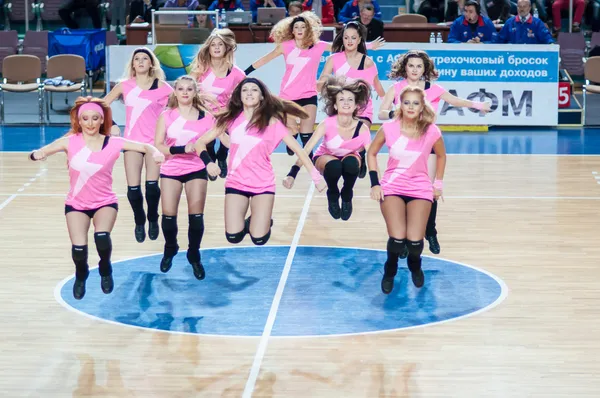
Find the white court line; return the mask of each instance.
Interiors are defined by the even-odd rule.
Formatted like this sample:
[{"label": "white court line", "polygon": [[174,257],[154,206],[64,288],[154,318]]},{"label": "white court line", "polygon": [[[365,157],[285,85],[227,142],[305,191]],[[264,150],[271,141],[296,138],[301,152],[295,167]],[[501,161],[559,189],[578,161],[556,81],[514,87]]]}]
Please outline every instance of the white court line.
[{"label": "white court line", "polygon": [[275,320],[285,285],[287,281],[291,267],[292,262],[295,255],[298,244],[308,213],[310,205],[314,192],[315,187],[311,184],[304,203],[303,207],[284,267],[282,273],[272,304],[263,333],[260,339],[258,347],[243,394],[243,398],[251,398],[253,393],[258,376]]},{"label": "white court line", "polygon": [[0,204],[0,210],[1,210],[5,207],[13,200],[18,196],[20,196],[19,192],[20,192],[24,191],[26,187],[30,186],[32,182],[33,182],[44,173],[45,173],[47,169],[42,169],[41,171],[36,174],[36,176],[29,179],[29,182],[25,183],[22,187],[18,189],[16,194],[7,194],[10,195],[7,199]]},{"label": "white court line", "polygon": [[1,203],[0,206],[0,210],[1,210],[8,205],[11,201],[17,197],[17,196],[18,195],[14,194],[12,195]]}]

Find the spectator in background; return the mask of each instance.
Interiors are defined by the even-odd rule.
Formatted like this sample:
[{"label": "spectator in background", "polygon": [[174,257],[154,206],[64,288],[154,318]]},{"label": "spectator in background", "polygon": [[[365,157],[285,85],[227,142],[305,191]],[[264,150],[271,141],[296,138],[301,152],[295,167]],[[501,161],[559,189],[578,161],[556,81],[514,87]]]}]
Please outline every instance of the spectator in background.
[{"label": "spectator in background", "polygon": [[384,23],[380,20],[374,19],[375,10],[372,4],[363,4],[360,11],[360,16],[355,18],[355,20],[360,21],[367,29],[367,34],[366,41],[369,42],[373,41],[380,37],[383,37]]},{"label": "spectator in background", "polygon": [[277,8],[287,8],[283,0],[250,0],[250,8],[252,15],[252,20],[255,24],[257,21],[257,14],[258,8],[268,7]]},{"label": "spectator in background", "polygon": [[445,16],[445,20],[448,22],[451,22],[462,16],[464,12],[465,0],[449,0],[447,4],[447,8]]},{"label": "spectator in background", "polygon": [[[167,0],[164,4],[163,8],[186,8],[189,10],[196,10],[199,4],[197,0]],[[192,27],[194,24],[195,15],[188,15],[188,27]]]},{"label": "spectator in background", "polygon": [[596,32],[600,31],[600,0],[590,0],[589,13],[587,19],[591,26],[592,32]]},{"label": "spectator in background", "polygon": [[[215,28],[214,23],[212,19],[209,15],[205,14],[199,14],[195,16],[198,24],[198,27],[203,28],[209,29],[211,30]],[[204,4],[199,4],[196,10],[199,11],[207,11],[207,6]]]},{"label": "spectator in background", "polygon": [[245,10],[241,0],[214,0],[208,8],[209,11],[220,10],[230,11],[234,11],[238,9]]},{"label": "spectator in background", "polygon": [[480,15],[480,4],[474,0],[470,0],[465,3],[463,16],[455,20],[451,26],[448,38],[448,43],[472,43],[476,44],[485,43],[491,43],[496,32],[496,28],[492,21],[488,18]]},{"label": "spectator in background", "polygon": [[342,9],[339,13],[338,18],[338,22],[345,23],[360,15],[360,7],[365,4],[372,4],[375,10],[375,14],[374,18],[380,20],[382,19],[382,17],[379,4],[378,4],[377,0],[349,0]]},{"label": "spectator in background", "polygon": [[133,0],[130,4],[129,19],[129,23],[151,23],[151,9],[157,10],[157,0]]},{"label": "spectator in background", "polygon": [[59,8],[58,13],[62,20],[69,29],[79,29],[79,25],[73,18],[72,14],[79,9],[86,9],[87,12],[91,19],[95,29],[101,29],[101,18],[99,8],[98,9],[99,4],[97,0],[68,0]]},{"label": "spectator in background", "polygon": [[419,6],[417,13],[426,16],[428,22],[443,22],[445,15],[445,0],[423,0]]},{"label": "spectator in background", "polygon": [[[553,34],[556,36],[561,29],[561,10],[568,10],[569,8],[570,0],[555,0],[552,4],[552,14]],[[586,6],[586,2],[583,0],[573,0],[573,8],[574,12],[573,17],[572,32],[580,32],[581,29],[580,26]]]},{"label": "spectator in background", "polygon": [[511,8],[510,0],[481,0],[481,15],[488,18],[496,23],[503,23],[508,20],[511,16],[510,12]]},{"label": "spectator in background", "polygon": [[303,4],[303,11],[313,11],[321,20],[322,24],[334,24],[335,22],[334,5],[332,0],[305,0]]},{"label": "spectator in background", "polygon": [[293,17],[298,16],[303,10],[303,6],[301,2],[299,1],[293,1],[288,4],[288,16]]},{"label": "spectator in background", "polygon": [[531,4],[530,0],[518,0],[518,15],[511,18],[505,23],[501,31],[494,37],[494,43],[527,44],[550,44],[554,42],[552,36],[543,22],[538,18],[533,17],[530,12],[531,10]]}]

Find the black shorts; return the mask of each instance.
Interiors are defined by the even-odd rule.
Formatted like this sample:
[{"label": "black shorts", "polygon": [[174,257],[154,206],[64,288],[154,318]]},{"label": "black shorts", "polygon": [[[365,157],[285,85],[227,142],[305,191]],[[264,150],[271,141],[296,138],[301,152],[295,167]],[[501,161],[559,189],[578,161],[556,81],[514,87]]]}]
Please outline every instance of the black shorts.
[{"label": "black shorts", "polygon": [[162,178],[173,179],[178,181],[184,184],[195,179],[199,179],[208,180],[208,175],[206,169],[203,169],[198,171],[178,176],[172,176],[166,175],[161,173],[160,176]]},{"label": "black shorts", "polygon": [[414,200],[424,200],[432,202],[432,201],[427,199],[421,198],[412,197],[404,195],[394,194],[385,196],[395,196],[400,198],[407,204]]},{"label": "black shorts", "polygon": [[318,99],[317,95],[307,98],[305,98],[294,100],[292,101],[295,103],[300,106],[312,105],[317,106],[318,104]]},{"label": "black shorts", "polygon": [[69,213],[74,211],[83,213],[87,215],[90,219],[92,219],[97,211],[105,207],[111,207],[118,211],[118,204],[116,203],[111,203],[113,204],[108,204],[95,209],[87,210],[80,210],[76,209],[69,205],[65,205],[65,215]]},{"label": "black shorts", "polygon": [[226,188],[225,190],[225,194],[233,194],[245,196],[245,197],[250,198],[254,196],[270,194],[270,195],[274,195],[276,193],[268,191],[267,191],[259,193],[253,193],[236,189],[232,188]]}]

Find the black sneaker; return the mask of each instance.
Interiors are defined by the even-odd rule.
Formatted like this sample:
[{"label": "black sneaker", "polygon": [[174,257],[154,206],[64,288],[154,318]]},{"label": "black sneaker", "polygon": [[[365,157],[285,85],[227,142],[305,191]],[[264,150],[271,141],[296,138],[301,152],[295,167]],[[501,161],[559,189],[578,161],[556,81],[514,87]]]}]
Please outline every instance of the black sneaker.
[{"label": "black sneaker", "polygon": [[419,268],[419,270],[415,272],[411,272],[411,277],[412,281],[415,286],[415,287],[420,288],[424,285],[424,274],[421,268]]},{"label": "black sneaker", "polygon": [[381,288],[383,293],[385,294],[389,294],[392,292],[394,285],[394,276],[386,275],[384,273],[384,275],[381,282]]},{"label": "black sneaker", "polygon": [[436,235],[432,235],[427,237],[426,238],[429,244],[429,250],[434,254],[439,254],[441,250],[439,242]]},{"label": "black sneaker", "polygon": [[101,288],[104,294],[109,294],[113,291],[114,285],[114,281],[111,274],[107,276],[101,276]]},{"label": "black sneaker", "polygon": [[175,257],[179,249],[178,246],[176,250],[175,249],[172,255],[167,255],[169,254],[164,253],[160,264],[160,268],[161,272],[166,273],[171,269],[172,265],[173,258]]},{"label": "black sneaker", "polygon": [[342,201],[341,212],[341,219],[345,221],[349,220],[350,216],[351,218],[353,208],[352,207],[352,201],[348,202]]},{"label": "black sneaker", "polygon": [[157,239],[159,235],[159,230],[160,232],[158,221],[149,221],[149,223],[148,236],[150,240],[155,240]]},{"label": "black sneaker", "polygon": [[341,209],[338,201],[329,201],[328,199],[329,204],[328,205],[328,209],[331,216],[336,220],[341,218]]},{"label": "black sneaker", "polygon": [[73,286],[73,295],[75,299],[80,300],[85,296],[86,290],[86,281],[82,280],[76,279]]},{"label": "black sneaker", "polygon": [[142,243],[145,241],[146,235],[145,229],[145,225],[141,224],[143,225],[137,225],[135,226],[135,230],[134,232],[136,240],[138,243]]},{"label": "black sneaker", "polygon": [[218,162],[218,167],[220,168],[221,172],[219,176],[220,178],[225,179],[227,175],[228,168],[227,167],[227,162],[228,161],[219,159],[217,162]]}]

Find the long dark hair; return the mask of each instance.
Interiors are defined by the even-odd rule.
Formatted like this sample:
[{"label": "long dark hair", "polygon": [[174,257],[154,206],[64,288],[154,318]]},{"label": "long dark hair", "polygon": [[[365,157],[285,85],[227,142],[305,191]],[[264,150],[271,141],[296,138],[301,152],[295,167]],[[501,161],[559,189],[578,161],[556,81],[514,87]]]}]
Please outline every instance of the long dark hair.
[{"label": "long dark hair", "polygon": [[345,31],[349,29],[352,29],[356,30],[360,38],[360,42],[357,47],[357,51],[363,54],[367,54],[366,42],[367,34],[367,28],[361,23],[357,21],[350,21],[344,25],[341,31],[337,34],[332,43],[332,48],[331,52],[335,53],[344,51],[343,38]]},{"label": "long dark hair", "polygon": [[370,98],[371,92],[370,85],[362,79],[358,79],[355,81],[350,83],[346,81],[345,77],[341,76],[329,76],[321,90],[321,96],[325,103],[324,108],[325,113],[329,116],[337,115],[338,112],[335,108],[337,94],[341,93],[343,91],[349,91],[354,95],[355,99],[356,109],[354,110],[353,117],[356,117],[358,113],[363,111],[366,107]]},{"label": "long dark hair", "polygon": [[271,94],[265,84],[257,78],[245,78],[236,87],[233,91],[226,110],[216,116],[216,124],[218,129],[225,129],[242,113],[244,108],[241,98],[241,91],[243,86],[248,83],[252,83],[256,84],[261,92],[263,99],[255,110],[248,127],[256,128],[261,132],[269,125],[272,118],[276,118],[284,124],[287,124],[287,116],[289,115],[305,119],[309,117],[308,113],[300,106],[291,101],[283,100]]}]

